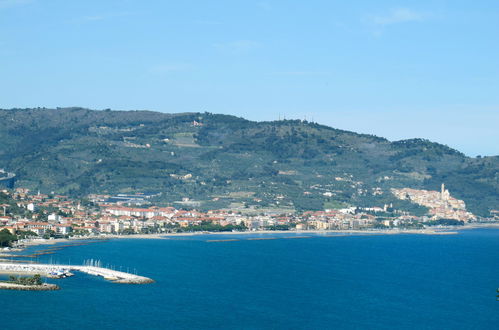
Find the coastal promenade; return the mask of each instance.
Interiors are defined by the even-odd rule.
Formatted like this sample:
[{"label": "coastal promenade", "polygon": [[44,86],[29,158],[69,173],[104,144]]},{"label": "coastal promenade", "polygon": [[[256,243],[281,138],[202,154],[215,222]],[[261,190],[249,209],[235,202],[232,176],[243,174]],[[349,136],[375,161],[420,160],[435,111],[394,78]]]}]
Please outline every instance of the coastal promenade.
[{"label": "coastal promenade", "polygon": [[46,276],[50,276],[52,274],[65,274],[71,271],[77,271],[96,276],[100,276],[107,280],[117,283],[134,284],[145,284],[155,282],[149,278],[128,273],[94,266],[61,265],[49,264],[31,264],[9,263],[0,263],[0,273],[7,274],[22,274],[31,275],[38,274]]}]

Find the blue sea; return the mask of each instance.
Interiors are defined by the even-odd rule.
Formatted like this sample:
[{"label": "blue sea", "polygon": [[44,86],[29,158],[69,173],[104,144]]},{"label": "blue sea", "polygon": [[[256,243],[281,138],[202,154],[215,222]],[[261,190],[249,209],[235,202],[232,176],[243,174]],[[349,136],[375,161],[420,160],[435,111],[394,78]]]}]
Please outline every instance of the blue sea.
[{"label": "blue sea", "polygon": [[[144,285],[115,284],[96,277],[79,273],[70,278],[48,281],[60,285],[61,291],[42,292],[1,291],[1,329],[209,329],[214,328],[237,329],[499,329],[499,303],[496,299],[496,290],[499,286],[499,230],[495,229],[462,230],[458,235],[420,235],[340,236],[310,235],[306,238],[288,239],[296,234],[282,234],[259,236],[277,238],[269,240],[250,240],[253,236],[206,235],[157,240],[143,239],[120,239],[64,248],[53,254],[40,257],[39,262],[80,263],[87,259],[98,259],[105,265],[156,279],[156,283]],[[240,240],[219,242],[208,241],[227,238]]]}]

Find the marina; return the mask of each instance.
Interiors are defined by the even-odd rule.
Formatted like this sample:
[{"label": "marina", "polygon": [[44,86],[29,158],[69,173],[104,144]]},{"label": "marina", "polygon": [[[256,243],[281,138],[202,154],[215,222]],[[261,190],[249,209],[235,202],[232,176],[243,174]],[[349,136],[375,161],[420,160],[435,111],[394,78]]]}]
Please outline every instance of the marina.
[{"label": "marina", "polygon": [[[171,328],[194,329],[241,328],[241,323],[251,329],[270,328],[329,329],[369,329],[376,328],[421,329],[494,329],[499,320],[496,297],[498,288],[499,254],[491,252],[499,250],[499,228],[461,230],[458,235],[347,235],[342,237],[318,235],[303,239],[247,240],[249,234],[193,236],[180,239],[114,239],[102,244],[91,244],[61,249],[54,254],[39,256],[40,264],[57,264],[75,275],[65,279],[47,281],[61,287],[56,291],[34,292],[3,289],[0,294],[5,301],[9,301],[9,315],[2,328],[17,329],[74,329],[158,329]],[[152,285],[120,285],[76,270],[67,264],[102,268],[112,268],[133,274],[144,275],[157,281]],[[207,239],[240,239],[234,242],[206,243]],[[26,253],[34,253],[46,246],[27,249]],[[289,237],[290,233],[281,233],[276,237]],[[360,315],[357,322],[350,327],[351,322]],[[90,315],[94,318],[82,317],[77,315]],[[50,326],[40,328],[41,322]]]},{"label": "marina", "polygon": [[134,274],[96,266],[92,265],[85,265],[81,266],[75,265],[39,264],[2,263],[0,264],[0,273],[7,274],[15,274],[30,275],[39,274],[51,278],[60,278],[69,277],[75,275],[71,272],[81,272],[91,275],[103,277],[105,279],[115,283],[132,284],[145,284],[154,282],[152,279]]}]

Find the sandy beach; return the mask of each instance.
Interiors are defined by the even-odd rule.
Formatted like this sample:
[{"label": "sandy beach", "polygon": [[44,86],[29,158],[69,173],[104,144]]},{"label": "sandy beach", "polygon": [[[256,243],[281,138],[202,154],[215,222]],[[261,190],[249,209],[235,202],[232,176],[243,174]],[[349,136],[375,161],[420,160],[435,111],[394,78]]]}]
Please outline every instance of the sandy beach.
[{"label": "sandy beach", "polygon": [[[371,235],[406,234],[440,235],[457,234],[455,230],[481,228],[485,226],[476,225],[464,226],[457,228],[453,228],[449,227],[445,228],[429,229],[394,229],[372,230],[267,230],[223,232],[192,232],[170,233],[139,234],[123,235],[114,234],[63,239],[36,239],[23,242],[24,247],[40,245],[50,245],[64,242],[68,242],[86,240],[117,239],[166,239],[172,237],[211,235],[237,235],[282,234],[298,235],[315,234],[350,234]],[[499,228],[499,224],[491,224],[490,227]],[[15,248],[8,252],[19,251],[21,248]]]},{"label": "sandy beach", "polygon": [[177,237],[208,235],[236,235],[240,236],[251,235],[289,234],[287,238],[302,237],[308,234],[330,236],[359,235],[393,235],[408,234],[431,235],[449,235],[458,234],[457,230],[462,230],[482,228],[499,228],[499,223],[475,223],[457,227],[445,227],[418,229],[394,229],[372,230],[288,230],[274,231],[266,230],[235,232],[194,232],[172,233],[141,234],[123,235],[115,235],[117,234],[61,239],[40,239],[26,240],[22,241],[20,245],[8,251],[4,251],[0,252],[0,257],[10,257],[15,256],[15,253],[21,251],[30,246],[45,245],[52,245],[60,243],[72,243],[76,241],[83,241],[90,240],[94,241],[112,239],[169,239]]},{"label": "sandy beach", "polygon": [[193,236],[206,235],[253,235],[278,234],[301,235],[313,234],[315,235],[322,234],[327,235],[336,234],[340,235],[345,234],[372,235],[404,234],[442,235],[457,234],[454,227],[451,231],[448,227],[443,230],[439,229],[438,230],[430,229],[413,229],[401,230],[397,229],[375,230],[293,230],[262,230],[254,231],[232,232],[197,232],[175,233],[149,234],[119,235],[106,235],[101,237],[112,239],[116,238],[121,239],[167,239],[171,237]]}]

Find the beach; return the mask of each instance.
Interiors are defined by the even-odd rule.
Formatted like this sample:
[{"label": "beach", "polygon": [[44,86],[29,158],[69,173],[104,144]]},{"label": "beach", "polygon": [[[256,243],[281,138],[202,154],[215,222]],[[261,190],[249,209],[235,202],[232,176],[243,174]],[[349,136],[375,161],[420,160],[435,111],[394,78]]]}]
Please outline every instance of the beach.
[{"label": "beach", "polygon": [[[466,230],[482,228],[499,228],[499,223],[473,223],[457,227],[453,226],[418,229],[387,229],[375,230],[371,229],[367,230],[271,230],[217,232],[191,232],[169,233],[140,234],[122,235],[114,234],[94,236],[67,238],[45,239],[40,238],[20,241],[20,244],[14,247],[9,250],[0,252],[0,261],[2,257],[16,257],[16,252],[20,252],[29,247],[43,245],[53,245],[61,243],[69,243],[91,241],[96,241],[112,239],[170,239],[180,237],[188,237],[204,235],[225,235],[238,236],[284,234],[289,234],[289,237],[279,237],[280,239],[302,237],[306,237],[307,234],[316,235],[333,236],[356,235],[397,235],[406,234],[429,235],[454,235],[458,234],[458,230]],[[221,240],[214,239],[208,241],[229,241],[225,239]],[[236,239],[229,239],[233,241]]]},{"label": "beach", "polygon": [[483,228],[499,228],[499,224],[471,224],[458,227],[444,227],[432,229],[427,228],[423,229],[393,229],[371,230],[268,230],[246,231],[214,232],[192,232],[170,233],[139,234],[123,235],[116,234],[93,236],[69,238],[45,239],[39,239],[25,240],[21,241],[19,245],[7,251],[0,252],[0,257],[12,257],[14,252],[19,252],[28,247],[42,245],[54,245],[60,243],[91,240],[122,239],[168,239],[178,237],[208,235],[267,235],[276,234],[303,235],[311,234],[317,235],[388,235],[409,234],[432,235],[443,235],[458,234],[457,230]]}]

